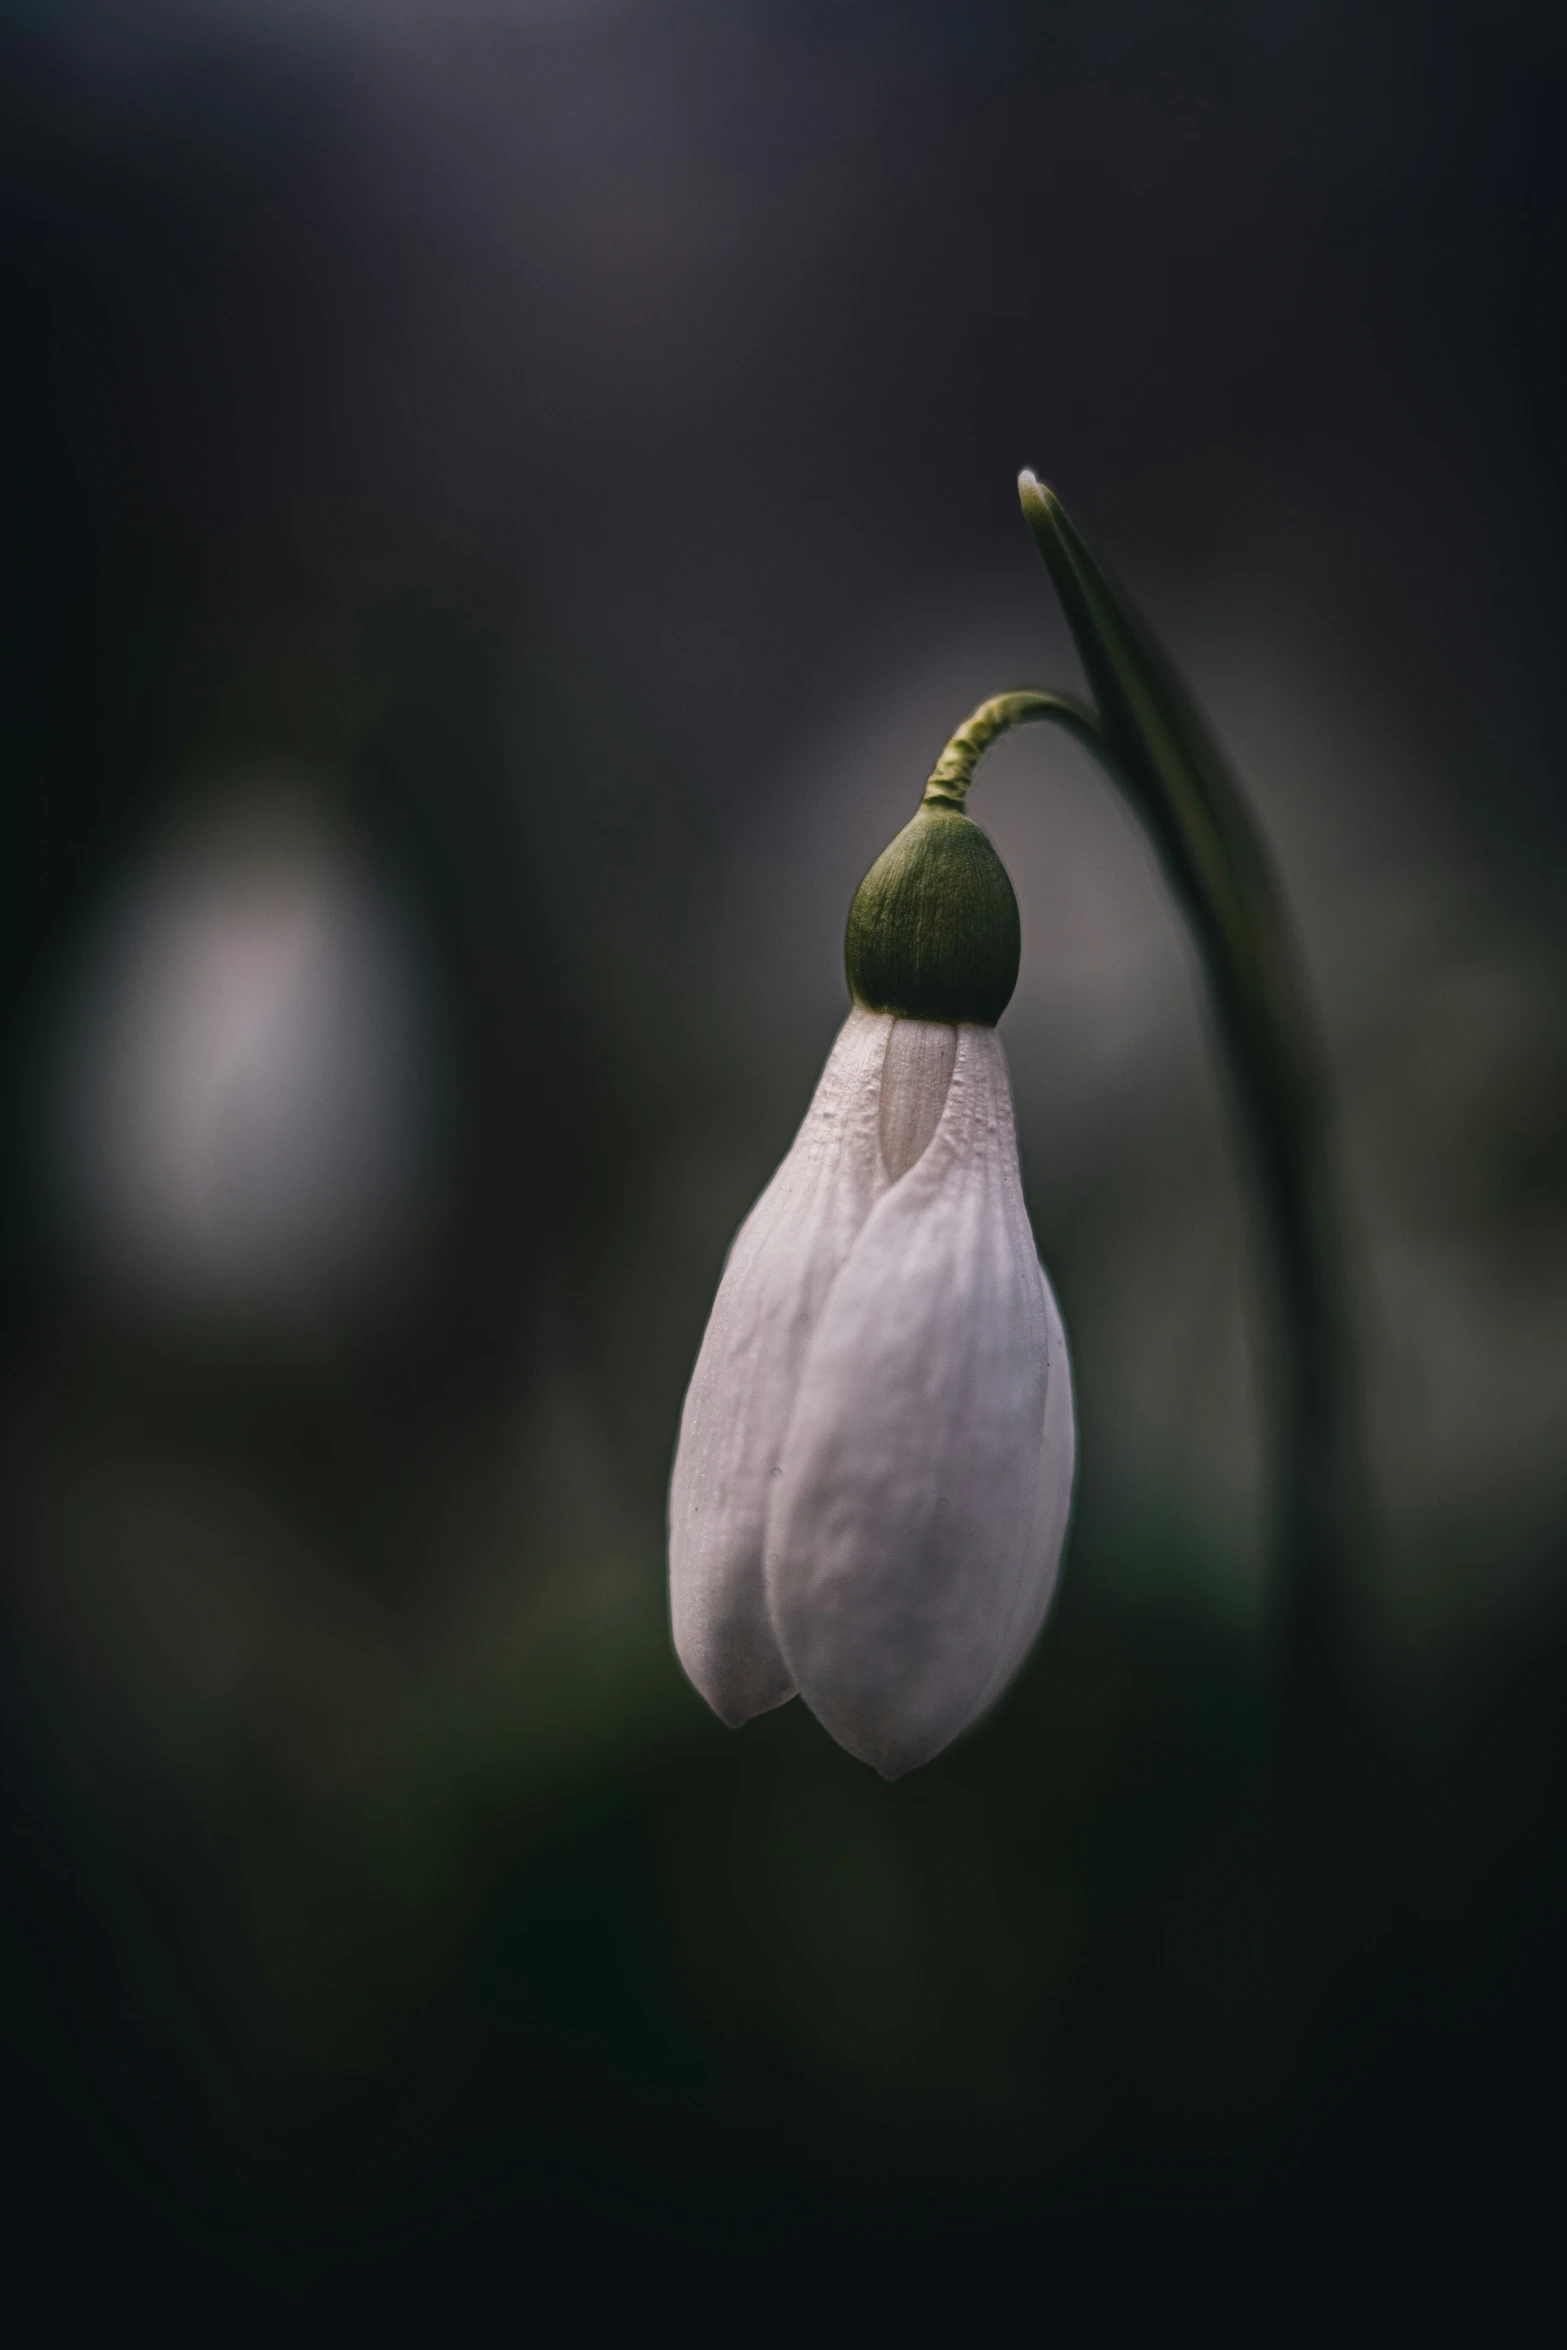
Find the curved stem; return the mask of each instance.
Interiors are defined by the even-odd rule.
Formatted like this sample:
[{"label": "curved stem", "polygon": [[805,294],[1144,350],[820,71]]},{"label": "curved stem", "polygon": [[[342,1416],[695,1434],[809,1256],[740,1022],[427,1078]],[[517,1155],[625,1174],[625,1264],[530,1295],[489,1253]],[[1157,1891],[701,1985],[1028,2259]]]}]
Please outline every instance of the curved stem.
[{"label": "curved stem", "polygon": [[1052,575],[1094,696],[1094,707],[1042,691],[1002,694],[981,705],[955,734],[927,784],[926,796],[961,806],[979,756],[1013,725],[1042,720],[1059,724],[1092,753],[1144,826],[1199,952],[1218,1043],[1256,1182],[1274,1330],[1279,1518],[1277,1609],[1281,1758],[1298,1861],[1314,1874],[1324,1862],[1331,1783],[1353,1758],[1355,1627],[1350,1575],[1360,1504],[1350,1349],[1337,1271],[1344,1258],[1327,1135],[1327,1094],[1309,988],[1271,862],[1240,790],[1166,655],[1083,545],[1053,494],[1025,473],[1020,484],[1025,514]]},{"label": "curved stem", "polygon": [[1042,721],[1055,722],[1092,747],[1100,740],[1095,714],[1085,705],[1061,694],[1021,689],[991,697],[977,707],[949,741],[925,786],[923,801],[962,807],[978,760],[994,742],[1017,725]]}]

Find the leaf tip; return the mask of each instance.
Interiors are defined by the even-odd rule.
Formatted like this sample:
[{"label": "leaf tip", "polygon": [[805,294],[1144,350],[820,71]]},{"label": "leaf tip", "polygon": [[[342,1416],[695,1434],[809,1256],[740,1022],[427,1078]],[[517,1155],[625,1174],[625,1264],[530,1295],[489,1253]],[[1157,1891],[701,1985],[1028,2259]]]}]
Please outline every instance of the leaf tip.
[{"label": "leaf tip", "polygon": [[1059,536],[1060,506],[1053,490],[1038,478],[1030,468],[1025,468],[1018,477],[1018,491],[1022,514],[1042,551]]}]

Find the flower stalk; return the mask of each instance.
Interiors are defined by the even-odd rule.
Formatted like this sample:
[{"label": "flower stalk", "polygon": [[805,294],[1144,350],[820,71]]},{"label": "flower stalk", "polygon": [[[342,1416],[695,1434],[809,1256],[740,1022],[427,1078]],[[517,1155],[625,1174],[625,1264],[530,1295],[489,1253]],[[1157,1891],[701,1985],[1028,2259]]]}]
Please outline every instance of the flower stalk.
[{"label": "flower stalk", "polygon": [[1335,1741],[1340,1755],[1355,1714],[1355,1619],[1350,1575],[1360,1509],[1352,1366],[1339,1271],[1345,1257],[1332,1172],[1323,1063],[1307,980],[1270,859],[1233,775],[1173,666],[1140,617],[1088,550],[1054,493],[1025,471],[1018,482],[1022,508],[1073,635],[1094,703],[1042,691],[998,695],[980,706],[955,734],[928,781],[926,795],[961,807],[978,758],[1005,731],[1031,721],[1055,723],[1089,751],[1140,820],[1188,926],[1204,974],[1214,1031],[1255,1179],[1272,1324],[1278,1535],[1275,1593],[1278,1727],[1288,1813],[1302,1863],[1320,1865],[1328,1761]]}]

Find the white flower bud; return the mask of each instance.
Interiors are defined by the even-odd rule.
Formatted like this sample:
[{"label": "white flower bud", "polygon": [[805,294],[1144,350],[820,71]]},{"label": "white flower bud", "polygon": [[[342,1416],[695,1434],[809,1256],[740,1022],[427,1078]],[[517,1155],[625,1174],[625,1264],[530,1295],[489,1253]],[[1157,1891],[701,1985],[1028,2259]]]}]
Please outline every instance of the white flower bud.
[{"label": "white flower bud", "polygon": [[669,1503],[674,1643],[688,1674],[732,1726],[799,1691],[838,1742],[892,1778],[935,1755],[985,1710],[1012,1677],[1042,1624],[1054,1584],[1072,1491],[1074,1428],[1065,1336],[1026,1221],[1005,1057],[993,1027],[901,1019],[855,1006],[840,1034],[797,1140],[732,1247],[685,1405]]}]

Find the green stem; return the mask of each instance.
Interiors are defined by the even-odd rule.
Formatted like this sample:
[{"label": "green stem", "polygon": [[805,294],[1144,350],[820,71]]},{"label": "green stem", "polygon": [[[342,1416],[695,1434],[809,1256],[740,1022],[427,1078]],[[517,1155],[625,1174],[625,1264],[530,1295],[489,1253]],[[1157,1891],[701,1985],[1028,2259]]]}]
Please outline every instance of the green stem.
[{"label": "green stem", "polygon": [[1069,697],[1040,691],[1020,690],[991,697],[974,711],[952,737],[928,779],[922,801],[962,808],[979,758],[1000,736],[1021,724],[1046,721],[1060,725],[1092,749],[1100,743],[1098,722],[1092,710]]},{"label": "green stem", "polygon": [[1354,1710],[1354,1621],[1349,1563],[1359,1509],[1351,1366],[1337,1272],[1343,1258],[1327,1135],[1323,1064],[1305,973],[1266,850],[1240,791],[1166,656],[1084,547],[1053,495],[1025,474],[1023,506],[1072,628],[1094,698],[1094,708],[1053,693],[1019,692],[987,700],[957,732],[934,770],[925,796],[961,805],[976,762],[990,744],[1019,723],[1052,721],[1088,748],[1146,828],[1167,881],[1186,918],[1204,972],[1216,1036],[1248,1148],[1258,1198],[1273,1311],[1279,1509],[1277,1609],[1281,1751],[1299,1860],[1314,1870],[1325,1860],[1328,1784],[1350,1752],[1345,1738]]}]

